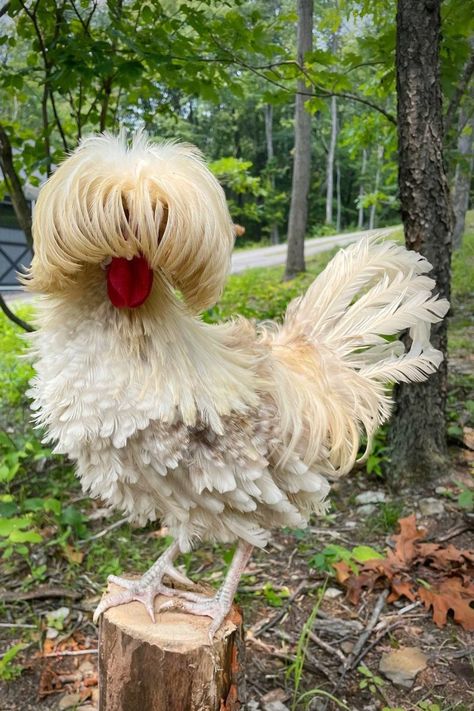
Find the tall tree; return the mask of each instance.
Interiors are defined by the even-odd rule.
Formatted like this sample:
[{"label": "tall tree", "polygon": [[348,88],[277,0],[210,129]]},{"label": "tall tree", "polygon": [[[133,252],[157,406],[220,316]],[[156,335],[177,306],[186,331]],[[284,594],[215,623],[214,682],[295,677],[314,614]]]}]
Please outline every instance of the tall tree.
[{"label": "tall tree", "polygon": [[333,207],[334,185],[334,171],[337,135],[337,101],[335,96],[331,96],[331,127],[330,140],[328,150],[326,170],[326,212],[325,223],[329,225],[333,225]]},{"label": "tall tree", "polygon": [[[304,249],[304,240],[307,226],[308,196],[311,174],[311,116],[305,106],[305,93],[308,93],[305,77],[301,76],[297,82],[297,93],[295,101],[294,128],[295,137],[292,187],[288,229],[288,246],[285,279],[291,279],[298,273],[305,270]],[[304,67],[304,57],[312,48],[313,8],[313,0],[298,0],[297,47],[297,60],[300,67]]]},{"label": "tall tree", "polygon": [[469,197],[472,173],[474,164],[474,107],[471,106],[471,116],[469,116],[466,108],[464,105],[461,109],[459,123],[460,123],[457,149],[458,157],[455,174],[453,190],[453,209],[454,215],[453,248],[458,249],[461,247],[465,224],[466,213],[469,205]]},{"label": "tall tree", "polygon": [[[270,187],[273,193],[275,188],[275,175],[273,169],[274,154],[273,135],[273,106],[270,104],[265,104],[264,110],[265,112],[265,130],[267,150],[267,166],[270,172],[269,175]],[[279,228],[277,222],[273,221],[270,225],[270,238],[271,244],[275,245],[279,243]]]},{"label": "tall tree", "polygon": [[[442,296],[450,298],[450,267],[452,223],[448,183],[443,162],[443,125],[439,63],[439,52],[441,31],[440,10],[441,0],[398,0],[396,63],[397,76],[400,203],[407,247],[422,252],[433,265],[432,275]],[[447,388],[447,320],[432,329],[432,344],[444,354],[444,360],[436,374],[423,383],[398,386],[396,392],[396,406],[390,434],[392,458],[390,477],[398,483],[405,480],[422,481],[446,471],[447,463],[446,427],[445,416]]]},{"label": "tall tree", "polygon": [[341,228],[342,210],[341,185],[341,175],[340,162],[338,159],[336,162],[336,201],[337,205],[336,214],[336,231],[340,232]]},{"label": "tall tree", "polygon": [[360,181],[358,203],[358,228],[362,231],[364,224],[364,205],[365,187],[364,183],[367,161],[367,150],[364,146],[362,153],[362,162],[360,176]]},{"label": "tall tree", "polygon": [[382,168],[382,164],[384,152],[384,147],[382,143],[379,143],[377,150],[377,155],[376,170],[374,184],[374,195],[370,210],[369,217],[369,229],[374,229],[376,225],[376,213],[377,207],[381,173]]},{"label": "tall tree", "polygon": [[17,217],[18,223],[26,238],[27,243],[31,248],[33,243],[32,234],[32,219],[30,206],[25,195],[21,181],[14,163],[12,146],[8,135],[0,123],[0,166],[4,181]]}]

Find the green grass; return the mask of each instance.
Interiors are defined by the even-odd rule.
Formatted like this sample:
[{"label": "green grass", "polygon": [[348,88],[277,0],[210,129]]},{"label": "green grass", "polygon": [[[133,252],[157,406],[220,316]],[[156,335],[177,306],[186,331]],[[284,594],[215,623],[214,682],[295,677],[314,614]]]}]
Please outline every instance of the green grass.
[{"label": "green grass", "polygon": [[[23,331],[7,319],[5,315],[0,312],[0,405],[18,405],[24,401],[24,394],[29,380],[33,373],[32,367],[26,360],[19,357],[25,352],[27,343]],[[14,310],[20,317],[27,321],[31,319],[33,312],[32,305],[23,305]]]},{"label": "green grass", "polygon": [[458,300],[464,297],[473,298],[474,255],[474,210],[468,214],[467,225],[467,229],[464,236],[461,248],[453,253],[452,262],[452,296],[454,300]]},{"label": "green grass", "polygon": [[461,249],[453,253],[452,263],[451,314],[449,326],[448,347],[450,357],[468,356],[472,351],[474,336],[474,322],[473,318],[474,308],[474,211],[470,211],[467,221],[468,229],[465,233]]}]

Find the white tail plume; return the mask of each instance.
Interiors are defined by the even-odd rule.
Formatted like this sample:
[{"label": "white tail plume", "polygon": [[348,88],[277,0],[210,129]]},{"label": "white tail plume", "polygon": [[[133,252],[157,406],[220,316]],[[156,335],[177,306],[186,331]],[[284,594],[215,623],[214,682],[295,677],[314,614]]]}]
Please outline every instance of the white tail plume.
[{"label": "white tail plume", "polygon": [[[370,442],[375,430],[390,414],[391,400],[385,388],[388,383],[424,380],[439,367],[443,355],[430,344],[430,326],[443,319],[450,304],[431,293],[436,283],[426,275],[432,267],[423,256],[391,241],[382,241],[379,234],[361,240],[338,253],[301,298],[294,300],[289,306],[283,326],[273,337],[273,367],[279,371],[279,385],[275,396],[282,410],[285,399],[296,403],[291,420],[284,424],[289,451],[299,450],[307,463],[319,461],[322,468],[326,456],[336,471],[343,472],[351,469],[357,454],[361,431],[365,431]],[[409,330],[412,343],[407,353],[403,343],[393,337],[405,328]],[[291,378],[285,378],[285,369],[298,373],[301,379],[300,387],[294,389]]]}]

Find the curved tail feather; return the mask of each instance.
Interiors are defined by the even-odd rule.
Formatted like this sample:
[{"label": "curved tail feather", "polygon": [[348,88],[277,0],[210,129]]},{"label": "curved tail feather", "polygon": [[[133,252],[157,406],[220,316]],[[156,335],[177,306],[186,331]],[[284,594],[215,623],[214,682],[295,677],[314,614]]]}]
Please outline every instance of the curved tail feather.
[{"label": "curved tail feather", "polygon": [[[285,401],[295,403],[291,417],[281,417],[289,450],[297,450],[307,463],[318,462],[322,468],[326,456],[335,472],[342,473],[351,468],[356,458],[361,434],[365,431],[369,444],[376,429],[390,415],[391,401],[386,387],[389,383],[425,380],[441,363],[443,355],[430,344],[430,328],[447,314],[449,302],[432,294],[436,282],[427,275],[432,267],[423,256],[391,241],[381,241],[381,234],[361,240],[338,253],[308,289],[305,295],[290,303],[283,326],[271,336],[273,365],[276,384],[274,396],[281,413],[285,412]],[[409,350],[395,335],[407,329],[411,338]]]}]

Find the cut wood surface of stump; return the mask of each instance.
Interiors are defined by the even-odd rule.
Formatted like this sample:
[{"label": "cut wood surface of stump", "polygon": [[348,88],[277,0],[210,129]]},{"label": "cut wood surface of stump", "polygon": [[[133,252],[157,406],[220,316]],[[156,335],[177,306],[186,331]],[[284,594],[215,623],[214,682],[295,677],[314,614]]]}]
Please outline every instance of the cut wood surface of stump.
[{"label": "cut wood surface of stump", "polygon": [[[210,618],[196,616],[177,611],[158,612],[158,608],[167,598],[158,595],[155,601],[156,623],[151,621],[142,603],[134,602],[108,609],[102,616],[99,641],[100,711],[237,711],[244,708],[244,647],[242,617],[238,609],[234,606],[210,645],[208,634]],[[120,588],[110,583],[108,592],[116,592]]]}]

